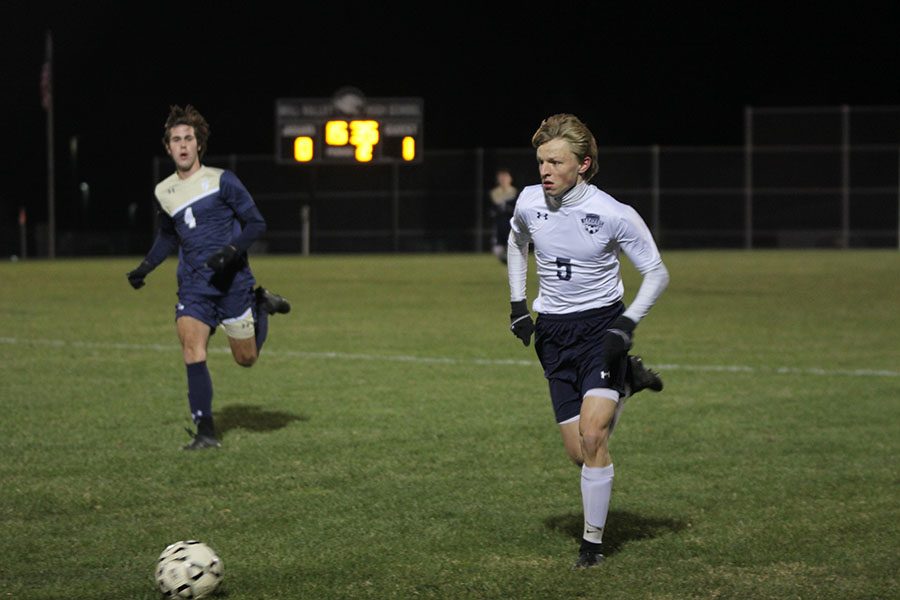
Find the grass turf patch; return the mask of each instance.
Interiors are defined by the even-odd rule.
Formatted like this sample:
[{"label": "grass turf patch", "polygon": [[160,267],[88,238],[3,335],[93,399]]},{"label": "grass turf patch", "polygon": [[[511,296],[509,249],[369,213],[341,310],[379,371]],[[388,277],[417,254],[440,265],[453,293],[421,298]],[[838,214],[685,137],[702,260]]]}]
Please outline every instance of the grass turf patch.
[{"label": "grass turf patch", "polygon": [[[900,254],[886,251],[666,252],[673,282],[637,332],[635,351],[666,380],[663,393],[645,392],[631,400],[610,446],[617,470],[606,537],[608,560],[600,569],[571,572],[582,527],[578,471],[564,455],[535,353],[509,334],[506,271],[489,255],[254,257],[258,282],[290,299],[295,309],[271,319],[269,340],[256,367],[244,370],[232,363],[222,333],[212,336],[209,360],[223,450],[184,454],[188,423],[185,376],[174,328],[174,260],[163,264],[136,293],[124,279],[136,259],[36,261],[0,264],[2,333],[0,340],[0,482],[0,592],[15,598],[156,598],[151,574],[158,552],[177,539],[200,538],[219,552],[225,565],[224,597],[230,598],[635,598],[886,598],[898,595],[897,424],[900,420],[900,325],[894,315],[900,290]],[[633,297],[639,278],[626,267],[626,288]]]}]

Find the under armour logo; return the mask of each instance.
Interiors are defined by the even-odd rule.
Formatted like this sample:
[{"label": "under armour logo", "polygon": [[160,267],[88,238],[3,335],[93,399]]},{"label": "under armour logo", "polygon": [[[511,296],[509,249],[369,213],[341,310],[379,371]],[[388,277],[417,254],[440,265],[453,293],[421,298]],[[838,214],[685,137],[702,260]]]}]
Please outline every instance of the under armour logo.
[{"label": "under armour logo", "polygon": [[545,212],[542,212],[538,210],[537,213],[537,219],[549,220],[549,213]]},{"label": "under armour logo", "polygon": [[609,371],[601,371],[601,373],[600,374],[602,379],[607,379],[611,377],[611,372]]},{"label": "under armour logo", "polygon": [[168,188],[167,187],[166,192],[168,194],[174,194],[176,189],[175,186],[172,186]]}]

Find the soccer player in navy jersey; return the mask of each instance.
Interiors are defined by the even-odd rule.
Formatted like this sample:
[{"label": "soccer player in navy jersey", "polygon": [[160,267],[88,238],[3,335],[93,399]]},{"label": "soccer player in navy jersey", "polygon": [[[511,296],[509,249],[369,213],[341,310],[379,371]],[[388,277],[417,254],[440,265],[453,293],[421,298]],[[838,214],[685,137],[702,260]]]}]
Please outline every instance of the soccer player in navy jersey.
[{"label": "soccer player in navy jersey", "polygon": [[213,388],[206,361],[209,338],[220,325],[227,335],[233,357],[240,366],[250,367],[255,363],[268,334],[268,315],[290,312],[290,303],[282,297],[257,286],[248,261],[247,250],[265,232],[266,223],[247,190],[233,172],[202,165],[201,160],[206,151],[210,128],[203,116],[190,104],[183,108],[172,106],[164,127],[163,143],[175,166],[175,172],[156,186],[155,193],[158,204],[158,227],[152,247],[138,267],[127,274],[128,281],[136,289],[143,287],[146,276],[177,248],[179,256],[177,275],[178,287],[175,319],[186,368],[190,412],[197,429],[184,449],[195,450],[221,447],[215,431],[212,408]]},{"label": "soccer player in navy jersey", "polygon": [[[532,138],[542,184],[525,187],[517,200],[509,236],[507,256],[511,306],[511,330],[527,347],[534,333],[536,351],[548,381],[551,400],[567,454],[581,469],[581,486],[584,517],[583,535],[575,568],[593,567],[603,561],[602,536],[606,526],[614,469],[607,444],[628,396],[646,388],[659,391],[664,387],[658,374],[645,367],[638,356],[628,356],[636,324],[645,316],[669,283],[669,275],[648,227],[633,208],[618,201],[588,182],[598,171],[596,142],[588,127],[573,114],[557,114],[544,120]],[[642,282],[630,306],[623,304],[624,289],[620,269],[620,253],[624,253],[642,275]],[[525,300],[529,245],[533,244],[540,290],[531,307],[539,316],[533,321]]]}]

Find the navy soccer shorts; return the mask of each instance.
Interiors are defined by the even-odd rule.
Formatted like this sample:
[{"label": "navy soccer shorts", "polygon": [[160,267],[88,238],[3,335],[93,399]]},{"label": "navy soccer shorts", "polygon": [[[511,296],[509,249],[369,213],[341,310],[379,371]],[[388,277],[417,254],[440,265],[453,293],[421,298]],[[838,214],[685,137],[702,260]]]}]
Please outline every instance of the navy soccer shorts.
[{"label": "navy soccer shorts", "polygon": [[613,389],[624,395],[627,357],[623,357],[619,365],[607,365],[603,357],[603,345],[605,333],[613,320],[624,312],[624,304],[620,302],[612,306],[580,312],[556,315],[538,314],[535,326],[535,349],[549,384],[550,394],[557,423],[563,423],[579,415],[584,393],[590,389],[601,388]]},{"label": "navy soccer shorts", "polygon": [[176,320],[183,316],[190,316],[207,324],[213,333],[217,326],[224,321],[241,317],[249,310],[254,308],[255,300],[252,286],[248,286],[232,289],[225,295],[220,296],[200,293],[186,286],[178,289],[178,303],[176,307]]}]

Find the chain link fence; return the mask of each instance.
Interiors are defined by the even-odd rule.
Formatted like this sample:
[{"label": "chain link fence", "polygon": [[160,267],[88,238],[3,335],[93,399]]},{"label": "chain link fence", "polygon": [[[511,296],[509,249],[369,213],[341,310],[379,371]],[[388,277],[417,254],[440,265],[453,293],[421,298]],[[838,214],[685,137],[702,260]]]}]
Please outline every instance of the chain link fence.
[{"label": "chain link fence", "polygon": [[[599,173],[591,182],[637,210],[648,223],[661,248],[841,248],[900,247],[900,107],[828,107],[745,108],[743,146],[688,147],[678,146],[602,147],[599,154]],[[207,156],[204,163],[233,170],[249,189],[267,221],[269,229],[254,251],[280,253],[398,252],[481,252],[490,249],[492,227],[489,194],[497,168],[509,169],[518,188],[540,182],[533,148],[427,150],[419,164],[359,165],[278,164],[272,155]],[[59,228],[59,255],[108,254],[144,254],[152,238],[152,200],[133,209],[133,230],[99,234]],[[169,157],[154,157],[147,190],[172,171]],[[5,230],[13,240],[15,226]]]},{"label": "chain link fence", "polygon": [[[600,148],[598,174],[592,182],[621,201],[632,205],[646,220],[662,248],[822,248],[900,247],[900,107],[746,108],[744,146],[727,147],[644,146]],[[482,149],[465,150],[430,150],[420,165],[357,165],[351,166],[277,165],[270,155],[207,157],[207,164],[233,169],[250,189],[270,225],[260,249],[273,252],[405,252],[486,251],[491,237],[489,192],[496,168],[508,168],[519,188],[539,182],[533,148]],[[157,159],[154,166],[157,180],[169,170],[168,159]]]}]

